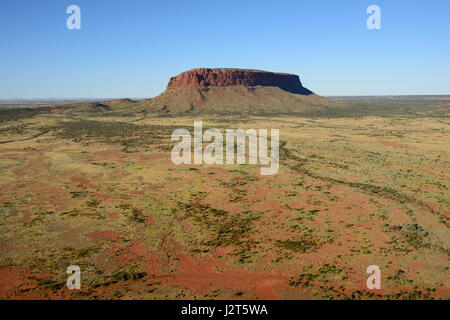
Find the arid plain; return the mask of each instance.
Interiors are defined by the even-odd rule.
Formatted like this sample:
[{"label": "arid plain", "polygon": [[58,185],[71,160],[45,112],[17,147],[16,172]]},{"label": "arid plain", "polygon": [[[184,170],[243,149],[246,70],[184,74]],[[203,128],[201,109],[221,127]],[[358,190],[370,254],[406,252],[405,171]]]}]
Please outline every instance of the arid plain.
[{"label": "arid plain", "polygon": [[[347,115],[310,115],[248,116],[187,114],[175,116],[142,112],[141,103],[128,100],[85,103],[39,109],[2,109],[0,122],[0,299],[384,299],[450,299],[449,251],[450,235],[448,224],[450,203],[450,138],[449,97],[381,98],[351,98],[337,101],[355,106]],[[204,128],[276,128],[280,130],[280,167],[277,175],[261,177],[258,165],[174,165],[169,157],[174,144],[169,138],[176,127],[192,130],[194,120],[202,120]],[[80,290],[67,290],[66,267],[78,264],[82,273]],[[366,268],[370,265],[379,265],[382,273],[381,290],[368,290]]]}]

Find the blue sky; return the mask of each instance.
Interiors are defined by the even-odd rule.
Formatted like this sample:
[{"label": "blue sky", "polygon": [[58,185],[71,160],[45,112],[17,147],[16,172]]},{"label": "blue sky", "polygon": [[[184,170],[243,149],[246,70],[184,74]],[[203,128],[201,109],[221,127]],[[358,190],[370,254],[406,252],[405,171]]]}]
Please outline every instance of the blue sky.
[{"label": "blue sky", "polygon": [[[232,67],[257,69],[298,74],[306,87],[321,95],[391,95],[414,94],[450,94],[450,0],[409,1],[403,0],[319,0],[313,1],[213,0],[171,1],[141,0],[118,1],[114,0],[1,0],[0,5],[0,99],[16,97],[25,98],[69,97],[99,98],[105,97],[152,97],[163,91],[170,77],[192,68],[201,67]],[[81,7],[81,30],[68,30],[66,26],[66,9],[71,3]],[[367,30],[367,6],[375,4],[381,8],[381,30]]]}]

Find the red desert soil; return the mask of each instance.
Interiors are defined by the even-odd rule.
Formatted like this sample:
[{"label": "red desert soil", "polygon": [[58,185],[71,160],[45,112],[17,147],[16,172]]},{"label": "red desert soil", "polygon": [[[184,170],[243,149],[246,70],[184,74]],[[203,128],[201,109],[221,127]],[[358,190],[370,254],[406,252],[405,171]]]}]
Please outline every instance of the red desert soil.
[{"label": "red desert soil", "polygon": [[288,283],[289,275],[267,272],[232,270],[226,270],[227,266],[223,261],[213,258],[208,258],[204,260],[199,260],[189,256],[182,256],[180,259],[180,266],[173,275],[158,277],[158,279],[164,280],[169,283],[182,286],[190,290],[194,294],[209,294],[215,289],[226,288],[232,290],[249,292],[254,292],[257,299],[283,299],[283,290],[290,290]]},{"label": "red desert soil", "polygon": [[[448,120],[441,118],[406,118],[402,120],[385,117],[339,118],[264,117],[204,119],[205,127],[230,128],[280,128],[280,170],[276,176],[261,176],[259,165],[174,165],[169,158],[174,143],[169,140],[174,128],[191,128],[194,118],[132,116],[138,103],[161,109],[168,92],[151,106],[151,101],[137,102],[121,115],[83,116],[45,115],[19,122],[3,123],[1,129],[11,131],[19,141],[0,144],[0,299],[179,299],[184,297],[202,299],[290,299],[309,298],[332,299],[449,299],[448,252],[449,179]],[[297,97],[278,88],[213,87],[205,83],[205,104],[213,108],[214,96],[229,91],[240,97],[243,91],[249,98],[253,91],[264,101],[273,97],[271,91],[293,100],[293,106],[307,98],[316,101],[314,95]],[[75,292],[66,289],[66,269],[70,264],[82,267],[82,290]],[[366,267],[375,264],[382,268],[382,291],[371,291],[366,288]],[[173,88],[167,101],[184,93],[186,88]],[[28,140],[40,127],[48,131],[46,135]],[[241,100],[237,100],[236,110],[242,110]]]}]

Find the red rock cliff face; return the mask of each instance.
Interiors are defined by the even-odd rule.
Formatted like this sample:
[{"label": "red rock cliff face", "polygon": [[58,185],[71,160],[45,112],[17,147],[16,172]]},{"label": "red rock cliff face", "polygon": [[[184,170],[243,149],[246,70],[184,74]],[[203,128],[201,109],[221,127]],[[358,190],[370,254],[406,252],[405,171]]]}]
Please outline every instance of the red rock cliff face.
[{"label": "red rock cliff face", "polygon": [[276,86],[293,93],[307,94],[313,93],[302,86],[298,75],[290,74],[276,73],[264,71],[236,69],[212,69],[202,68],[200,69],[194,69],[180,74],[180,75],[171,78],[167,87],[168,90],[172,89],[183,88],[190,86],[205,88],[209,86]]}]

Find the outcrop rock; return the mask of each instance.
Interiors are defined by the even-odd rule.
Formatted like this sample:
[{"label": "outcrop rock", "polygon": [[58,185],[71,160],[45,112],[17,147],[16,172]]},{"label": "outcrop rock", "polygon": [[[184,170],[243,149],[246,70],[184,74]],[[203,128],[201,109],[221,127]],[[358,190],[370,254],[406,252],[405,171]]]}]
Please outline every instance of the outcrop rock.
[{"label": "outcrop rock", "polygon": [[171,78],[167,87],[168,90],[173,89],[185,88],[191,86],[199,88],[206,88],[210,86],[226,87],[229,86],[265,86],[278,87],[288,92],[307,95],[313,92],[303,87],[298,75],[281,73],[276,73],[256,70],[234,69],[226,69],[222,68],[218,69],[199,68],[184,72],[177,76]]}]

